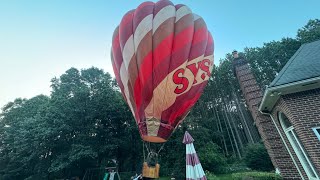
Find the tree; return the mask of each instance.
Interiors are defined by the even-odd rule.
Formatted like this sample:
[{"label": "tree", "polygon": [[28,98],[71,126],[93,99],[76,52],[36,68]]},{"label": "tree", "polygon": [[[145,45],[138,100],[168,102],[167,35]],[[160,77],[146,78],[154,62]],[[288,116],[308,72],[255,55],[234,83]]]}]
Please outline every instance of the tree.
[{"label": "tree", "polygon": [[74,175],[84,174],[86,168],[104,166],[107,160],[115,158],[120,162],[120,168],[127,168],[124,162],[132,157],[123,156],[132,150],[132,144],[136,141],[130,141],[138,136],[132,116],[125,104],[120,94],[114,86],[113,80],[110,75],[96,68],[85,69],[80,71],[74,68],[71,68],[59,78],[52,79],[52,92],[50,97],[42,96],[38,96],[31,99],[17,99],[13,102],[9,103],[4,107],[1,115],[0,128],[1,147],[0,152],[0,162],[6,168],[1,168],[1,174],[4,174],[3,179],[22,179],[26,178],[39,179],[58,177],[70,177]]},{"label": "tree", "polygon": [[[57,136],[57,145],[53,150],[52,156],[55,158],[49,169],[52,172],[70,172],[74,169],[80,169],[84,172],[89,167],[99,167],[105,164],[107,159],[117,159],[120,163],[120,170],[126,158],[122,155],[128,146],[130,136],[127,135],[127,128],[133,125],[131,115],[128,109],[124,103],[119,92],[114,89],[112,85],[112,78],[101,70],[94,68],[79,71],[75,68],[71,68],[59,78],[52,79],[52,86],[53,90],[51,96],[51,108],[48,114],[48,119],[55,119],[56,126],[59,130]],[[64,176],[68,175],[64,173]]]},{"label": "tree", "polygon": [[41,116],[48,103],[49,99],[48,97],[41,95],[28,100],[24,99],[17,99],[13,102],[7,104],[3,109],[2,118],[0,122],[1,140],[3,149],[0,152],[1,158],[0,163],[3,162],[3,165],[1,169],[1,174],[4,174],[3,179],[20,179],[25,178],[34,173],[41,174],[46,174],[44,170],[46,165],[43,159],[47,157],[49,153],[45,143],[45,136],[43,136],[47,130],[46,122],[44,120]]},{"label": "tree", "polygon": [[313,20],[309,20],[309,22],[302,28],[298,30],[297,36],[297,40],[298,40],[302,43],[307,43],[312,42],[318,40],[320,40],[320,21],[319,19],[315,19]]}]

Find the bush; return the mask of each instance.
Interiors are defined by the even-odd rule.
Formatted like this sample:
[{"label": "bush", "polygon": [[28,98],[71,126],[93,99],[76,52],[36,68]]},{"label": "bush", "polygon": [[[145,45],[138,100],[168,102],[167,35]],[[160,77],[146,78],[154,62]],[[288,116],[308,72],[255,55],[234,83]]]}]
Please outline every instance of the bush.
[{"label": "bush", "polygon": [[282,180],[282,177],[274,173],[262,172],[244,172],[240,173],[234,173],[231,175],[233,180]]},{"label": "bush", "polygon": [[274,169],[272,163],[266,150],[263,144],[259,143],[254,143],[256,144],[250,144],[246,147],[244,156],[244,160],[247,166],[252,169],[254,170],[263,171],[270,171]]},{"label": "bush", "polygon": [[217,145],[213,143],[208,143],[208,144],[200,149],[199,148],[198,154],[200,161],[204,170],[209,170],[207,171],[213,172],[217,174],[223,173],[227,164],[226,158],[221,151],[221,148]]}]

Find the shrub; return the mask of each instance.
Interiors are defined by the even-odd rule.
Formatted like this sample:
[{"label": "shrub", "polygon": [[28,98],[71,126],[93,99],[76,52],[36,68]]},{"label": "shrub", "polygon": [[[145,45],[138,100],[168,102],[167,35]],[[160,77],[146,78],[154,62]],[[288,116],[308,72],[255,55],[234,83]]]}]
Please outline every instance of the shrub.
[{"label": "shrub", "polygon": [[254,170],[263,171],[270,171],[274,169],[272,163],[266,150],[263,144],[259,143],[254,143],[256,144],[250,144],[246,147],[244,156],[244,160],[247,166],[252,169]]},{"label": "shrub", "polygon": [[201,163],[204,170],[209,170],[207,171],[213,172],[217,174],[222,173],[225,171],[225,166],[226,168],[227,164],[226,158],[221,151],[221,148],[217,145],[213,143],[209,143],[205,146],[200,148],[198,152],[198,155]]}]

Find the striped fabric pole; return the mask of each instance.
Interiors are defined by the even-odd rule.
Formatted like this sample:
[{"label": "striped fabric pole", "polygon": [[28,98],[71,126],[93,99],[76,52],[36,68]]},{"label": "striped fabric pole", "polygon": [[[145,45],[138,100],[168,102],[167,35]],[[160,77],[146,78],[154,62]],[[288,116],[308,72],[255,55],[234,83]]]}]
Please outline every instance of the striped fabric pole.
[{"label": "striped fabric pole", "polygon": [[193,143],[194,140],[188,132],[186,131],[184,136],[183,143],[186,144],[186,180],[207,180],[207,179],[204,172],[198,157],[195,150]]}]

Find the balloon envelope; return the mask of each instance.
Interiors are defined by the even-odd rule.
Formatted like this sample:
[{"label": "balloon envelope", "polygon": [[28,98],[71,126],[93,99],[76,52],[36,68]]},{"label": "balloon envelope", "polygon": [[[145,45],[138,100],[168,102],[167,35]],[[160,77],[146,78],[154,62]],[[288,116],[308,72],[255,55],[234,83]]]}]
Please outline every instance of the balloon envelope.
[{"label": "balloon envelope", "polygon": [[174,130],[185,117],[191,108],[199,98],[211,74],[213,66],[213,40],[211,35],[208,31],[204,20],[199,16],[195,14],[186,6],[181,4],[175,5],[171,2],[167,0],[161,0],[156,3],[150,2],[145,2],[139,5],[137,8],[126,13],[122,19],[119,26],[115,29],[113,37],[111,58],[116,79],[124,97],[131,110],[139,128],[140,134],[143,140],[151,142],[165,142]]}]

